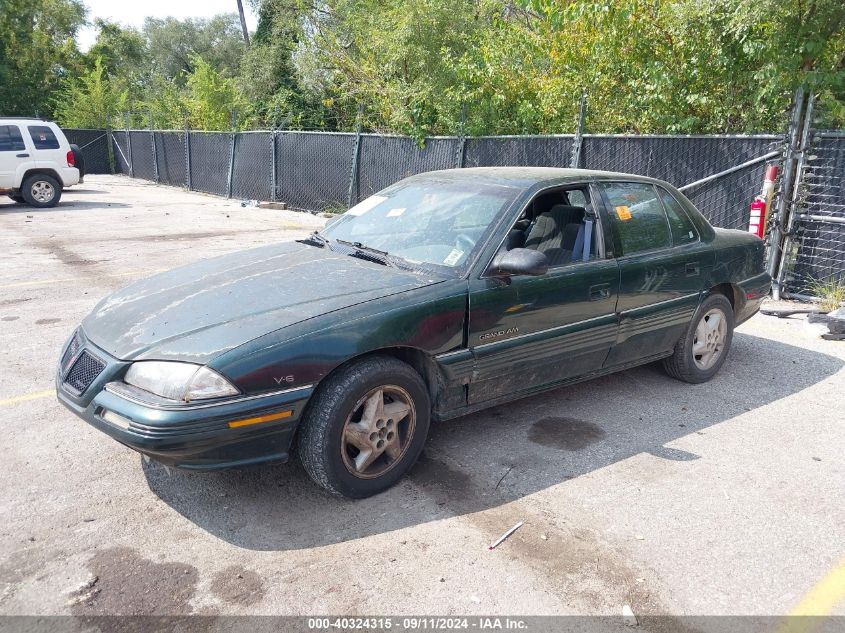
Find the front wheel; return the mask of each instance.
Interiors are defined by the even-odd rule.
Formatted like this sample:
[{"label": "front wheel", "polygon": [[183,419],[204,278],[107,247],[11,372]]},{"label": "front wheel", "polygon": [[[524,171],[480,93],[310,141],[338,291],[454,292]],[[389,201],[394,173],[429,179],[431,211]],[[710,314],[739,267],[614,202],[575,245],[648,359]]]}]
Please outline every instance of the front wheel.
[{"label": "front wheel", "polygon": [[663,361],[664,368],[670,376],[683,381],[695,384],[709,381],[718,371],[724,363],[731,345],[734,326],[734,315],[732,306],[726,297],[720,294],[713,294],[706,298],[699,307],[685,334],[676,345],[673,355]]},{"label": "front wheel", "polygon": [[49,208],[57,205],[61,197],[62,187],[56,179],[46,174],[35,174],[25,179],[21,188],[21,193],[26,203],[31,206],[38,208]]},{"label": "front wheel", "polygon": [[343,367],[325,380],[313,397],[302,421],[298,447],[300,459],[307,473],[319,485],[333,493],[354,498],[367,497],[385,490],[396,483],[418,459],[428,432],[430,417],[430,401],[425,383],[412,367],[394,358],[383,356],[372,356]]}]

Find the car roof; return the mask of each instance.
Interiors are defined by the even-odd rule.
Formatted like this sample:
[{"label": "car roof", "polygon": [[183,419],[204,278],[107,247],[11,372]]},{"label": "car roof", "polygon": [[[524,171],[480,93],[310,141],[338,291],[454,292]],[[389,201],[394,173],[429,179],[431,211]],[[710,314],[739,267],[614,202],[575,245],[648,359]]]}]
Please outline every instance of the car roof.
[{"label": "car roof", "polygon": [[589,180],[620,180],[651,182],[662,182],[653,178],[643,176],[621,173],[596,170],[550,167],[536,167],[505,166],[501,167],[481,167],[459,168],[425,172],[412,177],[416,181],[449,179],[454,181],[467,180],[524,188],[528,188],[538,184],[563,184],[570,182]]}]

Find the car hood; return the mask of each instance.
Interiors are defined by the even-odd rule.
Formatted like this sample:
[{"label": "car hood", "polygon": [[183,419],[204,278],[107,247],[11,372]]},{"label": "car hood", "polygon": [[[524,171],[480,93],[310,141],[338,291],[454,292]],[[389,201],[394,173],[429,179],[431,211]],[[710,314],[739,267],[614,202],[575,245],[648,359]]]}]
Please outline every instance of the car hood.
[{"label": "car hood", "polygon": [[416,274],[296,242],[289,242],[229,254],[188,265],[136,282],[105,298],[83,322],[83,332],[95,345],[121,360],[164,359],[205,363],[220,354],[260,336],[310,318],[354,305],[441,281],[427,273]]}]

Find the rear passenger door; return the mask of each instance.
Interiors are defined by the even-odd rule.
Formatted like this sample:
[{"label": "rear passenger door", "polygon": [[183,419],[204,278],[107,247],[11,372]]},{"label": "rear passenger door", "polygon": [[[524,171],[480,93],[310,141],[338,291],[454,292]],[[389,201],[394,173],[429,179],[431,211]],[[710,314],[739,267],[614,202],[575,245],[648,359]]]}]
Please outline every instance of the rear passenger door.
[{"label": "rear passenger door", "polygon": [[27,132],[30,137],[34,150],[34,159],[36,163],[36,167],[45,168],[60,169],[67,166],[67,153],[61,149],[61,145],[59,140],[53,131],[49,126],[41,124],[27,125]]},{"label": "rear passenger door", "polygon": [[606,361],[606,367],[623,365],[661,354],[672,349],[685,330],[699,303],[704,279],[712,266],[712,255],[707,247],[701,243],[697,231],[681,205],[663,188],[648,182],[601,182],[598,187],[602,191],[620,273],[620,286],[617,306],[620,322],[617,339]]},{"label": "rear passenger door", "polygon": [[11,124],[9,125],[0,125],[0,189],[8,189],[16,186],[15,178],[18,165],[25,161],[30,160],[25,156],[20,155],[28,153],[20,130],[17,125]]}]

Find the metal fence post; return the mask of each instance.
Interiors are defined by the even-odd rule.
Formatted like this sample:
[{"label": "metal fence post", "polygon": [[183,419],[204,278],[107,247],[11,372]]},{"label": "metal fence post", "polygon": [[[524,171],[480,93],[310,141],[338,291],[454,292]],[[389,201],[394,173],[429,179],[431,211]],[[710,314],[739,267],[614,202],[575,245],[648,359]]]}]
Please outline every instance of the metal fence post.
[{"label": "metal fence post", "polygon": [[783,228],[787,222],[790,209],[797,161],[796,156],[800,142],[805,100],[805,89],[801,85],[795,92],[793,107],[788,134],[788,146],[784,163],[784,169],[776,217],[771,232],[769,258],[767,269],[773,280],[772,287],[772,293],[775,300],[780,300],[781,288],[776,280],[779,279],[779,264],[781,260],[781,242],[784,236]]},{"label": "metal fence post", "polygon": [[276,136],[276,131],[273,131],[271,135],[271,159],[272,163],[271,182],[271,202],[277,202],[277,159]]},{"label": "metal fence post", "polygon": [[156,183],[160,182],[158,163],[158,157],[156,140],[151,110],[148,115],[148,120],[150,133],[153,162],[154,175],[154,179]]},{"label": "metal fence post", "polygon": [[463,101],[461,105],[458,145],[456,149],[455,164],[455,168],[464,168],[466,145],[465,127],[466,115],[466,105]]},{"label": "metal fence post", "polygon": [[792,235],[798,210],[798,204],[805,171],[806,155],[809,148],[815,97],[811,92],[806,105],[795,173],[789,203],[789,211],[786,228],[783,234],[783,245],[781,251],[777,277],[773,285],[778,299],[784,288],[784,280],[786,275],[787,263],[792,247]]},{"label": "metal fence post", "polygon": [[114,140],[108,115],[106,118],[106,129],[107,151],[107,158],[109,169],[111,174],[115,174],[114,157],[114,151],[113,144]]},{"label": "metal fence post", "polygon": [[184,114],[184,126],[185,142],[184,146],[185,150],[186,178],[187,189],[191,191],[191,173],[190,140],[190,133],[189,122],[187,113]]},{"label": "metal fence post", "polygon": [[124,113],[125,131],[127,142],[128,157],[129,169],[129,173],[130,177],[134,177],[132,150],[131,137],[129,129],[129,112]]},{"label": "metal fence post", "polygon": [[575,136],[572,149],[570,164],[570,168],[578,168],[580,162],[585,122],[587,102],[587,94],[585,89],[580,97],[579,106],[579,112]]},{"label": "metal fence post", "polygon": [[235,150],[236,140],[236,133],[232,132],[231,137],[229,163],[227,185],[227,192],[226,197],[231,199],[234,167]]},{"label": "metal fence post", "polygon": [[353,153],[347,201],[347,206],[351,207],[358,202],[359,194],[359,166],[362,124],[363,107],[359,103],[356,130],[356,135]]}]

